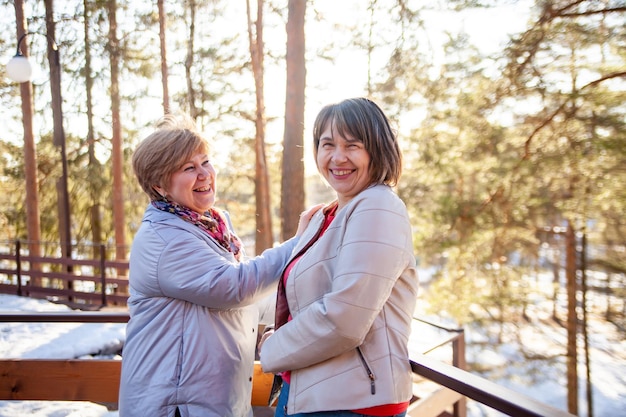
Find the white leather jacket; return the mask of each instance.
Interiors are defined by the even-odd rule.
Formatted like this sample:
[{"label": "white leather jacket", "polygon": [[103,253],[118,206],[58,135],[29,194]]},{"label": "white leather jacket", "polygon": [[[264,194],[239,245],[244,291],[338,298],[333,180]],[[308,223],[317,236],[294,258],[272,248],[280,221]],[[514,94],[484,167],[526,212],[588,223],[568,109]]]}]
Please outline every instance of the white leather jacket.
[{"label": "white leather jacket", "polygon": [[[323,236],[312,245],[295,265],[287,279],[286,296],[293,319],[278,329],[262,346],[260,358],[264,372],[292,371],[287,409],[289,414],[335,410],[350,410],[408,401],[412,395],[411,374],[407,347],[418,289],[418,280],[412,242],[412,230],[404,204],[389,186],[375,185],[361,192],[339,211]],[[323,221],[323,214],[320,210],[314,217],[294,250],[295,256],[316,236]]]}]

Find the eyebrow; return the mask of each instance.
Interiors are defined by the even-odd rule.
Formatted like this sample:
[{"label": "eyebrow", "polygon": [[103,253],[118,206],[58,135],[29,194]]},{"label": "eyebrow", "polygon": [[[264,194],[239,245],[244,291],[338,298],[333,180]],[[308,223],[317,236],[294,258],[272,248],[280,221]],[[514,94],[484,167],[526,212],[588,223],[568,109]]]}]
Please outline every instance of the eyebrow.
[{"label": "eyebrow", "polygon": [[[185,162],[183,163],[194,163],[194,158],[197,156],[194,154]],[[205,153],[206,154],[198,154],[200,155],[200,159],[205,160],[205,159],[209,159],[209,155]]]},{"label": "eyebrow", "polygon": [[362,142],[362,140],[360,140],[355,137],[351,135],[350,136],[349,138],[344,136],[343,138],[348,142],[352,143],[353,142]]}]

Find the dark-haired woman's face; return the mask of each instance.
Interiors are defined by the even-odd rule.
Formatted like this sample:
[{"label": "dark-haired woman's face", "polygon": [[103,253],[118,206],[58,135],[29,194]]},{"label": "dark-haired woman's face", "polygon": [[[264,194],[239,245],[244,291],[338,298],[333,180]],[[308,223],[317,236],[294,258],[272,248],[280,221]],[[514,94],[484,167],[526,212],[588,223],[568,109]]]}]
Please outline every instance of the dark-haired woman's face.
[{"label": "dark-haired woman's face", "polygon": [[317,153],[317,163],[318,169],[327,182],[337,193],[339,207],[343,206],[369,185],[371,181],[369,172],[370,156],[362,142],[350,136],[344,137],[333,131],[331,120],[326,126],[320,137]]}]

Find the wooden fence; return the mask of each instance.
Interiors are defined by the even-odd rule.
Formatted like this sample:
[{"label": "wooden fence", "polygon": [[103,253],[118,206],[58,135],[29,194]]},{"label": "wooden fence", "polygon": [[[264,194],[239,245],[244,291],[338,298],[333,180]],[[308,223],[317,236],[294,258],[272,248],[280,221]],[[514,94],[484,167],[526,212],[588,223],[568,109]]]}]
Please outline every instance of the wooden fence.
[{"label": "wooden fence", "polygon": [[[121,361],[113,359],[0,359],[0,400],[88,401],[104,405],[110,410],[117,410],[121,370]],[[83,323],[126,323],[129,318],[128,312],[98,312],[26,312],[0,313],[0,322]],[[266,410],[273,381],[273,374],[263,373],[260,363],[256,360],[252,376],[253,384],[251,404],[255,409],[255,416],[270,415]]]},{"label": "wooden fence", "polygon": [[44,256],[32,256],[23,253],[22,242],[17,240],[10,250],[5,249],[0,255],[0,293],[32,297],[66,304],[74,308],[86,310],[95,310],[105,306],[126,306],[128,295],[128,261],[119,261],[107,259],[106,248],[103,244],[98,246],[99,256],[88,259],[84,257],[69,258]]},{"label": "wooden fence", "polygon": [[[406,414],[412,417],[465,417],[467,412],[465,403],[467,397],[508,415],[518,417],[574,417],[573,415],[540,402],[470,373],[461,368],[464,363],[464,331],[447,329],[437,326],[442,330],[446,330],[447,335],[435,343],[428,343],[430,347],[422,353],[413,353],[410,358],[415,383],[419,385],[418,380],[427,380],[435,383],[435,387],[427,392],[416,391]],[[121,362],[117,360],[81,359],[46,360],[42,359],[0,359],[0,400],[48,400],[91,401],[105,405],[111,410],[117,409],[120,368]],[[37,322],[122,323],[128,320],[128,312],[16,312],[12,313],[0,313],[0,322]],[[263,372],[257,361],[252,379],[253,389],[251,401],[255,416],[273,416],[272,407],[267,407],[272,376]],[[447,364],[426,354],[451,343],[453,355],[452,364]],[[429,325],[421,320],[421,325]]]}]

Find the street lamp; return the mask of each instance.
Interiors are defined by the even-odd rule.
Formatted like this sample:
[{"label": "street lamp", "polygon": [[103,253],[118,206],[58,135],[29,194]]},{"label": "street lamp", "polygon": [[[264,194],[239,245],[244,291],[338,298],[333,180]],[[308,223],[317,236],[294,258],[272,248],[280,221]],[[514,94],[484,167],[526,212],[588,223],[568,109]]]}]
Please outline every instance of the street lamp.
[{"label": "street lamp", "polygon": [[57,183],[57,193],[59,197],[58,207],[59,219],[59,229],[62,253],[64,257],[71,258],[71,237],[70,206],[67,182],[68,172],[65,137],[63,126],[62,99],[60,83],[61,68],[58,47],[53,38],[48,35],[37,32],[26,32],[18,39],[16,55],[7,63],[6,71],[9,78],[19,83],[30,81],[32,74],[32,68],[28,58],[21,53],[20,45],[28,35],[38,35],[45,36],[48,40],[48,56],[50,67],[50,87],[53,117],[53,144],[60,147],[62,166],[62,174]]},{"label": "street lamp", "polygon": [[9,78],[15,81],[20,83],[25,82],[30,80],[32,75],[32,68],[28,58],[20,54],[18,48],[18,53],[9,61],[6,67],[7,74]]}]

